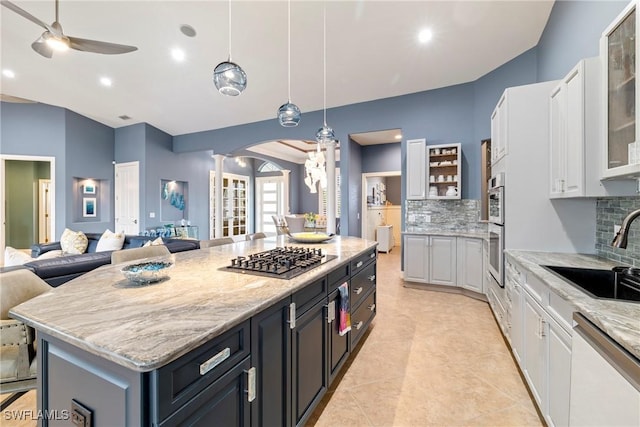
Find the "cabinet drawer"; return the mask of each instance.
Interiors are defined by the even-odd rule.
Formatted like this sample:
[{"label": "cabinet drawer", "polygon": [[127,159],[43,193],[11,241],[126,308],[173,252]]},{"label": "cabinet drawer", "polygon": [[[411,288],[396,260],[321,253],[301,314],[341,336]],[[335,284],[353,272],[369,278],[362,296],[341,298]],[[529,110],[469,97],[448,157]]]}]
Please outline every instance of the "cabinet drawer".
[{"label": "cabinet drawer", "polygon": [[351,269],[350,267],[350,263],[347,262],[336,269],[332,271],[328,274],[329,292],[331,292],[339,287],[343,283],[349,279]]},{"label": "cabinet drawer", "polygon": [[532,274],[529,274],[525,283],[525,288],[531,295],[539,304],[544,306],[548,304],[549,298],[549,290],[548,285]]},{"label": "cabinet drawer", "polygon": [[249,322],[248,320],[229,331],[163,367],[151,373],[151,396],[152,402],[157,402],[157,407],[153,409],[154,417],[159,421],[163,420],[224,374],[230,369],[250,354],[250,335]]},{"label": "cabinet drawer", "polygon": [[376,258],[376,254],[377,252],[375,247],[370,249],[353,260],[351,262],[351,274],[354,275],[361,271],[365,266]]},{"label": "cabinet drawer", "polygon": [[552,291],[549,291],[549,304],[547,309],[550,314],[566,332],[571,333],[573,322],[573,313],[575,310],[573,305]]},{"label": "cabinet drawer", "polygon": [[352,328],[351,332],[352,342],[352,349],[356,346],[359,340],[375,316],[377,308],[376,305],[376,297],[375,286],[374,289],[368,294],[363,302],[356,310],[352,312]]},{"label": "cabinet drawer", "polygon": [[370,264],[357,274],[351,278],[350,293],[351,291],[351,299],[350,303],[352,308],[357,308],[363,299],[376,284],[376,263]]},{"label": "cabinet drawer", "polygon": [[328,296],[327,277],[324,277],[308,285],[304,288],[293,294],[293,301],[296,306],[296,317],[298,317],[311,308],[318,301],[327,297]]}]

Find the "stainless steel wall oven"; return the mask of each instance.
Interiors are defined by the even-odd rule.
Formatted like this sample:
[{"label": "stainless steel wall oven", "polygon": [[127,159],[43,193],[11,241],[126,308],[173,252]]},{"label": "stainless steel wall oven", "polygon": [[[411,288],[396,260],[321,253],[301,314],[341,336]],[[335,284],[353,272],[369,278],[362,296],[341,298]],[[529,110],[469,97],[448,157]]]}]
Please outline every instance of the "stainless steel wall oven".
[{"label": "stainless steel wall oven", "polygon": [[489,196],[489,272],[501,287],[504,287],[504,250],[505,246],[504,233],[504,173],[498,173],[489,180],[488,190]]}]

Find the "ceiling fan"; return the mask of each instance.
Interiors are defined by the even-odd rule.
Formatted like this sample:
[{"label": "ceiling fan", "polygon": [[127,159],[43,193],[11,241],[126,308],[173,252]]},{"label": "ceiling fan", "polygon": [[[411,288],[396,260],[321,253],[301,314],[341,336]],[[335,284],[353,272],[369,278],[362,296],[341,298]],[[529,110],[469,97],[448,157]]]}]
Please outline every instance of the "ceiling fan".
[{"label": "ceiling fan", "polygon": [[104,54],[121,54],[131,52],[137,50],[137,47],[79,38],[67,36],[63,33],[62,27],[58,18],[58,0],[55,0],[55,20],[50,26],[16,5],[6,0],[1,0],[0,3],[4,6],[34,23],[40,26],[46,30],[31,46],[37,53],[47,58],[51,58],[54,51],[62,51],[70,48],[76,50]]}]

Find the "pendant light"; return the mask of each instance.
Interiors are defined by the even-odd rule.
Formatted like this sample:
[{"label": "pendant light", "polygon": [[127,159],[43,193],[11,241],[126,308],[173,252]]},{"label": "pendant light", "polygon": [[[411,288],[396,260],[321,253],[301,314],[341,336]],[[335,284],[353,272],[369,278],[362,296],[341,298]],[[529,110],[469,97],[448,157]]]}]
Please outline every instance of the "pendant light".
[{"label": "pendant light", "polygon": [[244,91],[247,85],[247,78],[246,74],[242,68],[232,61],[231,54],[231,0],[229,0],[228,15],[229,13],[229,33],[228,37],[229,43],[228,60],[220,63],[215,67],[213,75],[213,80],[216,87],[221,94],[228,96],[238,96]]},{"label": "pendant light", "polygon": [[298,106],[292,103],[291,102],[291,35],[290,12],[290,0],[288,0],[288,102],[279,107],[278,114],[278,119],[280,124],[284,127],[294,127],[299,124],[301,117],[301,112]]},{"label": "pendant light", "polygon": [[326,117],[326,4],[327,3],[323,2],[323,110],[324,112],[323,127],[318,130],[316,134],[316,141],[321,144],[337,140],[336,139],[333,130],[327,126]]}]

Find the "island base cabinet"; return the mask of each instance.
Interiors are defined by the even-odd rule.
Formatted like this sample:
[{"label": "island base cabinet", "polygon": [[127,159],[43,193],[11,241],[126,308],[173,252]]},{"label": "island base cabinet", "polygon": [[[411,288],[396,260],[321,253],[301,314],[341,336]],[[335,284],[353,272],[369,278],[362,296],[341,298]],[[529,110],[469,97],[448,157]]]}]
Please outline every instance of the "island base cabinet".
[{"label": "island base cabinet", "polygon": [[293,411],[292,418],[296,426],[304,424],[326,392],[328,387],[327,362],[327,334],[328,330],[325,311],[326,298],[319,302],[305,313],[296,318],[292,336],[292,405]]},{"label": "island base cabinet", "polygon": [[251,343],[252,365],[256,367],[256,399],[252,404],[252,426],[291,426],[291,385],[291,331],[289,321],[290,298],[286,298],[272,307],[257,315],[251,321]]},{"label": "island base cabinet", "polygon": [[225,374],[209,386],[187,404],[159,425],[162,427],[177,426],[207,427],[216,425],[223,426],[238,426],[247,427],[251,426],[250,405],[247,396],[248,385],[247,380],[248,371],[252,367],[248,356],[244,361]]},{"label": "island base cabinet", "polygon": [[340,320],[340,304],[339,291],[336,290],[329,295],[329,302],[330,312],[334,314],[329,317],[328,321],[330,330],[328,335],[329,339],[329,385],[332,383],[349,356],[349,342],[350,332],[341,336],[339,332]]},{"label": "island base cabinet", "polygon": [[129,370],[112,362],[85,352],[76,347],[39,332],[38,351],[38,381],[43,384],[38,390],[49,390],[49,392],[38,393],[38,409],[59,415],[50,419],[43,419],[41,426],[70,426],[72,399],[91,411],[92,426],[133,426],[146,424],[140,397],[142,393],[144,378],[143,374]]}]

